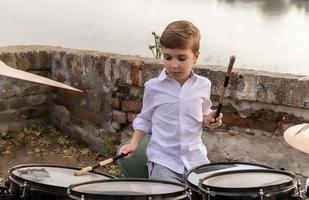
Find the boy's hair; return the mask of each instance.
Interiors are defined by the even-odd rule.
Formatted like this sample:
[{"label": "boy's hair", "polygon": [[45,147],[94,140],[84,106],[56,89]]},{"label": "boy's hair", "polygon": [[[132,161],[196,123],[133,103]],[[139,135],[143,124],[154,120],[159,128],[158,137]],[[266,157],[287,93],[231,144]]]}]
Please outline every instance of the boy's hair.
[{"label": "boy's hair", "polygon": [[175,21],[169,24],[165,29],[162,34],[160,38],[160,43],[162,47],[173,49],[177,48],[182,49],[191,48],[191,49],[193,53],[197,53],[199,52],[200,40],[200,34],[198,28],[191,23],[191,22],[183,20],[179,20],[181,21]]}]

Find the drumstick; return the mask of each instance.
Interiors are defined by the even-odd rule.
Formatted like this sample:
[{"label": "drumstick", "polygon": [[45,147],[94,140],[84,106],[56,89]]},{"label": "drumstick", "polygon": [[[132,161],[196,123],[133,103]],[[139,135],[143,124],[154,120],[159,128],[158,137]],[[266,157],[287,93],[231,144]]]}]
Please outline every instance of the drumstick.
[{"label": "drumstick", "polygon": [[81,170],[74,172],[75,177],[76,176],[80,176],[86,173],[87,172],[88,172],[101,166],[109,164],[115,161],[128,155],[129,154],[120,153],[122,154],[117,155],[113,157],[102,161],[91,166],[87,166],[87,167],[81,169]]},{"label": "drumstick", "polygon": [[231,56],[230,57],[230,58],[227,71],[226,76],[224,82],[223,88],[221,90],[220,99],[219,97],[219,102],[216,113],[215,118],[215,119],[218,118],[222,108],[223,98],[224,100],[225,91],[227,87],[230,77],[231,73],[236,57],[233,55]]}]

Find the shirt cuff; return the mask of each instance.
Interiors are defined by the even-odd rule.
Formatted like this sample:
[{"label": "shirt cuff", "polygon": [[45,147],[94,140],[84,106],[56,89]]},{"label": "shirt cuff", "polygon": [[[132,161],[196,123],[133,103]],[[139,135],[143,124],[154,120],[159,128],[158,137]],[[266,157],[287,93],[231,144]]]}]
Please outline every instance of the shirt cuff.
[{"label": "shirt cuff", "polygon": [[148,120],[140,117],[136,117],[133,122],[133,126],[132,124],[134,130],[140,130],[146,133],[149,133],[151,130],[152,125],[151,121]]}]

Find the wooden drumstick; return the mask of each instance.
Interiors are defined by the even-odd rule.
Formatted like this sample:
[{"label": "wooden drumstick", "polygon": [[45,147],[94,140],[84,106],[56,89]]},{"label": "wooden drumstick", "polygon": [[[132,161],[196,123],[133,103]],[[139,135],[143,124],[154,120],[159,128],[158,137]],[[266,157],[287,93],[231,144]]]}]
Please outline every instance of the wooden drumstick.
[{"label": "wooden drumstick", "polygon": [[117,155],[113,157],[102,161],[91,166],[87,166],[87,167],[81,169],[81,170],[74,172],[75,177],[76,176],[80,176],[88,172],[101,166],[103,166],[111,163],[115,161],[128,155],[129,154],[120,153],[122,154]]},{"label": "wooden drumstick", "polygon": [[233,55],[231,56],[230,57],[230,58],[227,71],[226,76],[224,82],[223,88],[221,90],[220,99],[219,97],[219,102],[216,113],[215,118],[216,119],[218,118],[222,108],[222,105],[225,93],[230,77],[231,73],[236,57]]}]

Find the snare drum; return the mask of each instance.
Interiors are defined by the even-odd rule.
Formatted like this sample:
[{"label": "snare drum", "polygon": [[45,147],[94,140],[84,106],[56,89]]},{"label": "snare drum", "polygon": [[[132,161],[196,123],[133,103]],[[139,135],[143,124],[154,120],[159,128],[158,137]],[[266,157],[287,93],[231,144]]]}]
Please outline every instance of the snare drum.
[{"label": "snare drum", "polygon": [[198,200],[202,198],[198,191],[199,190],[198,188],[199,180],[211,175],[219,172],[232,171],[238,170],[257,169],[273,169],[267,166],[257,164],[240,162],[220,162],[218,163],[213,163],[202,165],[192,169],[187,173],[186,178],[186,183],[189,187],[191,190],[191,199],[194,200]]},{"label": "snare drum", "polygon": [[145,179],[111,179],[109,180],[93,181],[69,186],[68,193],[69,199],[76,200],[137,200],[188,200],[189,198],[186,186],[182,184],[166,181]]},{"label": "snare drum", "polygon": [[90,172],[82,176],[74,176],[74,172],[81,169],[76,168],[60,166],[46,165],[30,165],[20,165],[9,169],[9,189],[14,199],[54,200],[55,199],[67,199],[66,196],[67,189],[69,185],[78,183],[91,181],[94,180],[109,179],[114,178],[106,174],[95,172]]},{"label": "snare drum", "polygon": [[286,171],[265,169],[254,169],[250,170],[229,171],[217,173],[200,180],[199,184],[199,188],[202,192],[203,198],[205,200],[288,200],[295,199],[293,195],[295,194],[297,186],[295,179],[295,175],[291,173]]}]

